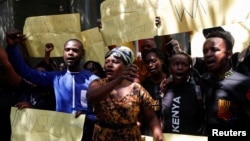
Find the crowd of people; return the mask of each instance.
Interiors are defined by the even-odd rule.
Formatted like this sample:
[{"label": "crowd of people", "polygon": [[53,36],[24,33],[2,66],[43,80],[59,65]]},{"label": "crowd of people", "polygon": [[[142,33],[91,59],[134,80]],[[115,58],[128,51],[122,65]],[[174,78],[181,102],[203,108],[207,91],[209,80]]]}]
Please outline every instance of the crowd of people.
[{"label": "crowd of people", "polygon": [[[81,113],[86,115],[83,134],[82,141],[111,141],[115,140],[134,141],[140,141],[143,135],[148,135],[153,137],[158,141],[163,141],[163,133],[171,133],[204,136],[210,136],[213,129],[221,131],[229,131],[229,130],[250,132],[250,117],[249,113],[250,99],[250,80],[248,75],[239,71],[232,62],[234,42],[234,39],[230,32],[223,30],[215,30],[211,31],[205,35],[205,41],[203,45],[203,57],[202,62],[207,69],[199,70],[199,65],[194,64],[193,59],[189,54],[183,51],[177,41],[168,36],[164,45],[158,47],[155,41],[151,39],[145,39],[141,47],[141,55],[136,59],[133,52],[129,47],[121,46],[110,48],[110,51],[106,53],[103,67],[99,62],[88,60],[82,67],[81,62],[85,52],[82,42],[76,39],[71,39],[65,41],[63,54],[64,63],[59,68],[50,57],[50,53],[53,49],[53,44],[49,43],[45,45],[45,57],[35,68],[28,65],[19,49],[24,36],[17,30],[11,31],[6,33],[6,40],[7,44],[6,48],[0,46],[0,55],[1,101],[5,100],[5,105],[1,104],[4,109],[5,126],[0,128],[6,128],[6,134],[10,140],[11,132],[9,115],[11,106],[17,106],[20,110],[24,108],[33,108],[75,114],[76,119]],[[41,89],[46,91],[41,93]]]}]

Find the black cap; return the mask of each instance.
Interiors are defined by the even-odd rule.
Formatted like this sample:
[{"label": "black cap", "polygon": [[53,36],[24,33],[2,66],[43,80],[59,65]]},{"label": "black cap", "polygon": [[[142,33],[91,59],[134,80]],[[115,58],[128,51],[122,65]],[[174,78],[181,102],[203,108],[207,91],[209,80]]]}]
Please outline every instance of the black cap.
[{"label": "black cap", "polygon": [[208,28],[203,29],[203,34],[206,39],[206,36],[210,33],[214,31],[226,31],[220,26],[216,27]]}]

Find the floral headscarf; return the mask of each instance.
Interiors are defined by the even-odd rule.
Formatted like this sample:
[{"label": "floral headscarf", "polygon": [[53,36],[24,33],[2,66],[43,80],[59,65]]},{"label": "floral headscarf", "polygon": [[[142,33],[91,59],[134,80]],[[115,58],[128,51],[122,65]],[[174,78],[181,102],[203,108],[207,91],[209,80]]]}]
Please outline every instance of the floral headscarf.
[{"label": "floral headscarf", "polygon": [[134,54],[132,50],[128,47],[124,46],[119,46],[115,48],[114,48],[105,55],[105,59],[110,56],[112,55],[116,58],[122,58],[124,61],[125,65],[128,65],[133,63],[134,61]]}]

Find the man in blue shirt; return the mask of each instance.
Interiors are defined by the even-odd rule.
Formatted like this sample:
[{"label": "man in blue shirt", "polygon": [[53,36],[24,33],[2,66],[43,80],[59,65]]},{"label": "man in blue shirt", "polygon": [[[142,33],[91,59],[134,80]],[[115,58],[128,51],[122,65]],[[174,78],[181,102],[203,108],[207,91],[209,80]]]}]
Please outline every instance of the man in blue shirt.
[{"label": "man in blue shirt", "polygon": [[64,45],[64,49],[63,56],[66,67],[66,69],[62,71],[52,71],[50,72],[40,71],[31,68],[26,65],[24,60],[19,50],[18,45],[24,37],[18,30],[14,30],[7,32],[6,37],[7,45],[6,50],[8,54],[10,61],[18,74],[25,79],[29,81],[38,85],[47,86],[53,86],[54,88],[56,100],[56,111],[60,112],[71,113],[76,114],[76,118],[80,114],[86,114],[86,118],[84,126],[84,134],[82,140],[86,141],[91,140],[92,133],[93,127],[93,123],[95,119],[93,112],[93,108],[87,103],[86,96],[86,92],[90,83],[94,80],[98,78],[96,75],[94,75],[88,71],[82,70],[81,63],[82,58],[84,55],[84,50],[82,42],[76,39],[69,39]]}]

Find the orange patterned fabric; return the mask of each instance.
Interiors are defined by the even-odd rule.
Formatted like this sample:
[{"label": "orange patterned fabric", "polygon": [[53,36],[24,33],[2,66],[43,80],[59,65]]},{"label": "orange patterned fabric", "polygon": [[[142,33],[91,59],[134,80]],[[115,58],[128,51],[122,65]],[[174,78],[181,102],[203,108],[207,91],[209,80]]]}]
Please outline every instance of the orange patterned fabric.
[{"label": "orange patterned fabric", "polygon": [[135,66],[136,64],[139,69],[138,71],[140,82],[143,82],[146,77],[150,75],[150,73],[148,72],[146,67],[143,61],[141,60],[137,60],[134,62]]},{"label": "orange patterned fabric", "polygon": [[[139,127],[135,124],[138,120],[138,116],[141,111],[146,109],[150,107],[152,103],[153,99],[149,94],[142,86],[137,83],[134,83],[133,89],[129,90],[127,95],[120,99],[115,98],[112,92],[107,96],[107,98],[96,105],[94,105],[94,111],[97,118],[97,122],[104,123],[109,127],[101,126],[104,124],[96,124],[94,128],[93,141],[141,141],[141,133]],[[102,79],[102,84],[105,84],[107,81],[107,79]],[[123,126],[125,125],[132,125],[130,126]]]},{"label": "orange patterned fabric", "polygon": [[227,121],[228,120],[230,119],[232,115],[230,111],[230,109],[231,101],[226,100],[222,99],[219,99],[218,106],[218,117],[222,119]]}]

